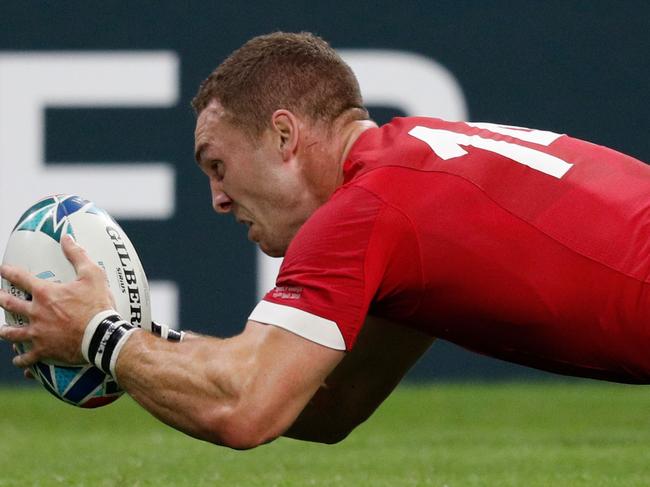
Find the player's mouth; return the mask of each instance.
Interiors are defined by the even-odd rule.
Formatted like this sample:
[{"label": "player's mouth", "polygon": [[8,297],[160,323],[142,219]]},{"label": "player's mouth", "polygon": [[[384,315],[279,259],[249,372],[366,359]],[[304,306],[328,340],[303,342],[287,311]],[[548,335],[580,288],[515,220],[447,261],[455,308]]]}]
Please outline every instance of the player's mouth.
[{"label": "player's mouth", "polygon": [[249,230],[248,233],[248,239],[252,241],[255,241],[253,235],[254,223],[253,221],[241,218],[237,218],[237,222],[243,224],[247,226]]},{"label": "player's mouth", "polygon": [[237,222],[238,223],[247,225],[249,227],[253,225],[253,224],[252,220],[249,220],[236,215],[235,214],[235,218]]}]

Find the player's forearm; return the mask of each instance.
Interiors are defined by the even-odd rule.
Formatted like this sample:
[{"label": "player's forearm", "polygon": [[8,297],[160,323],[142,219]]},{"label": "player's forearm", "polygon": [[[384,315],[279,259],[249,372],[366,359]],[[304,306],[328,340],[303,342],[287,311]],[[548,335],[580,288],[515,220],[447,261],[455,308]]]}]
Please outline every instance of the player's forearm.
[{"label": "player's forearm", "polygon": [[116,365],[117,380],[137,401],[158,418],[170,425],[193,436],[218,444],[240,449],[253,447],[278,437],[292,424],[328,374],[340,360],[342,352],[334,351],[310,342],[282,329],[249,321],[241,335],[224,340],[190,334],[182,343],[171,343],[141,331],[133,333],[121,350]]},{"label": "player's forearm", "polygon": [[229,340],[190,335],[181,343],[171,343],[145,333],[135,333],[123,348],[117,363],[117,379],[121,386],[142,406],[162,421],[192,436],[215,443],[238,448],[253,446],[255,442],[243,437],[242,427],[236,414],[243,414],[239,408],[249,380],[243,367],[241,347]]}]

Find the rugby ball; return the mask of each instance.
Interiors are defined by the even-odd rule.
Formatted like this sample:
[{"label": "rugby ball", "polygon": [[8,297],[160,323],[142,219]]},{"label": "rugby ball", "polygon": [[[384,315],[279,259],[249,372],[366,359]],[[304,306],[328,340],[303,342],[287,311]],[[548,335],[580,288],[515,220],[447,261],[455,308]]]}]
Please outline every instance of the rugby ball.
[{"label": "rugby ball", "polygon": [[[105,272],[107,282],[115,302],[115,308],[124,319],[147,330],[151,330],[150,294],[146,276],[136,251],[125,233],[109,214],[91,202],[75,195],[53,195],[45,198],[32,205],[19,219],[10,236],[3,259],[3,264],[23,267],[39,278],[63,283],[75,280],[76,274],[72,264],[66,259],[61,248],[61,238],[67,234],[72,235],[88,254]],[[73,366],[52,362],[39,362],[30,368],[31,372],[50,393],[67,403],[86,408],[92,408],[109,404],[121,396],[123,392],[115,381],[99,369],[89,364]],[[2,278],[2,289],[24,299],[31,299],[30,295]],[[25,326],[28,322],[26,317],[5,311],[6,323],[12,326]],[[29,349],[29,342],[16,345],[20,352]]]}]

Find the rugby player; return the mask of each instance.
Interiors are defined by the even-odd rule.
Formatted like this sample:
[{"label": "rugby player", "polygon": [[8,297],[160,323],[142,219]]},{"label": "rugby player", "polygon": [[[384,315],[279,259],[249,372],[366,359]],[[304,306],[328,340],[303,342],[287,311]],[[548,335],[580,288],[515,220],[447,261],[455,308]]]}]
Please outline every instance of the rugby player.
[{"label": "rugby player", "polygon": [[[34,348],[14,358],[14,365],[25,368],[41,359],[97,363],[98,354],[110,354],[116,366],[108,370],[134,399],[162,421],[197,438],[236,448],[250,448],[282,436],[329,443],[338,442],[373,413],[437,336],[483,354],[561,374],[632,383],[650,383],[650,284],[650,167],[616,151],[559,133],[485,123],[450,122],[428,118],[398,118],[379,128],[369,118],[352,71],[325,41],[309,33],[274,33],[252,39],[226,59],[201,86],[193,104],[196,111],[195,159],[209,181],[214,209],[248,226],[248,237],[269,255],[285,257],[275,286],[254,309],[241,334],[228,340],[188,333],[179,344],[121,323],[114,314],[102,271],[72,239],[63,239],[63,250],[77,271],[78,280],[68,284],[45,283],[19,268],[3,266],[2,276],[33,294],[31,303],[0,293],[1,307],[30,317],[25,328],[1,327],[0,337],[14,342],[31,341]],[[101,352],[87,343],[109,343]]]}]

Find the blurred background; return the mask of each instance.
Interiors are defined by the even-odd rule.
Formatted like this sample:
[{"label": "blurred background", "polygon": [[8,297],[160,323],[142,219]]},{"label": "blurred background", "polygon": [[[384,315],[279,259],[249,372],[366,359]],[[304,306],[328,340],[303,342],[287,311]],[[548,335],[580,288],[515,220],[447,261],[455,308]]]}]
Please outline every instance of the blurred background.
[{"label": "blurred background", "polygon": [[[193,161],[194,116],[189,104],[200,82],[230,53],[251,37],[276,30],[316,32],[339,50],[357,73],[371,116],[380,124],[398,115],[423,115],[533,127],[568,134],[614,148],[650,162],[650,3],[643,1],[470,1],[266,2],[114,1],[60,2],[2,0],[0,8],[0,250],[20,214],[37,199],[51,193],[77,193],[113,213],[131,238],[151,280],[155,318],[183,328],[221,336],[237,334],[261,294],[272,286],[277,262],[261,257],[246,237],[246,229],[212,213],[208,183]],[[481,357],[441,342],[435,344],[409,375],[410,380],[531,380],[550,375]],[[10,365],[11,349],[0,342],[0,382],[22,383],[22,375]]]}]

